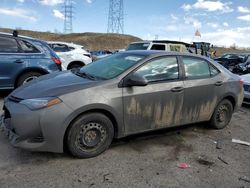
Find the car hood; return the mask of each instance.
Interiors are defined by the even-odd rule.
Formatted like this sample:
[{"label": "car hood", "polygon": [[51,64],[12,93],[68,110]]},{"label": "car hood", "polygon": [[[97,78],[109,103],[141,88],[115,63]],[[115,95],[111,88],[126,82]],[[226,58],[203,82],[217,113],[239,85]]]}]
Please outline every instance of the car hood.
[{"label": "car hood", "polygon": [[80,77],[76,75],[69,71],[65,72],[53,73],[43,76],[42,76],[35,80],[30,82],[25,85],[20,87],[13,91],[10,95],[21,99],[39,98],[46,97],[58,96],[79,90],[81,89],[88,88],[92,86],[96,85],[101,81],[88,80],[90,79]]}]

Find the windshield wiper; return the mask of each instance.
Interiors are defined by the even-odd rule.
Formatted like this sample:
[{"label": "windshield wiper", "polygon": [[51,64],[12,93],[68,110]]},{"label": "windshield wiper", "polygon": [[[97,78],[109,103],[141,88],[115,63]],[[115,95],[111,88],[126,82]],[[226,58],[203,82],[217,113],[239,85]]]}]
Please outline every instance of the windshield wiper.
[{"label": "windshield wiper", "polygon": [[96,77],[85,72],[76,71],[72,72],[78,76],[90,79],[91,80],[97,80],[97,78]]}]

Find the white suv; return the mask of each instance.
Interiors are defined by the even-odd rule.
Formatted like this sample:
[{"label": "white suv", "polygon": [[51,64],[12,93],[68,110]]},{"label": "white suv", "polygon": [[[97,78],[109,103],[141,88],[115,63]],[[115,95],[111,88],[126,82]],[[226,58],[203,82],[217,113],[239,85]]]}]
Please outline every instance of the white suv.
[{"label": "white suv", "polygon": [[49,46],[53,49],[60,58],[62,62],[62,68],[63,70],[67,70],[75,68],[79,68],[83,66],[92,62],[92,58],[90,53],[85,50],[83,46],[72,43],[60,42],[48,42]]}]

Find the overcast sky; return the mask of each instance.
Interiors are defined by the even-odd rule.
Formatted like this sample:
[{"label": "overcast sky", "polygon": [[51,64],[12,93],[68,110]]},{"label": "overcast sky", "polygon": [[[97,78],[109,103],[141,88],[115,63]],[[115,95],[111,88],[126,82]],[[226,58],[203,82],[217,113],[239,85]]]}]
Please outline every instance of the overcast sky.
[{"label": "overcast sky", "polygon": [[[250,0],[175,0],[124,0],[124,30],[125,34],[131,34],[147,40],[154,39],[157,34],[158,39],[166,39],[181,40],[189,42],[200,38],[194,38],[194,34],[197,29],[201,32],[201,40],[210,42],[214,44],[229,46],[235,43],[239,46],[250,46]],[[56,31],[63,32],[63,26],[64,20],[63,11],[63,0],[0,0],[0,27],[14,28],[18,28],[41,31]],[[73,32],[106,32],[107,30],[109,0],[74,0],[74,9]]]}]

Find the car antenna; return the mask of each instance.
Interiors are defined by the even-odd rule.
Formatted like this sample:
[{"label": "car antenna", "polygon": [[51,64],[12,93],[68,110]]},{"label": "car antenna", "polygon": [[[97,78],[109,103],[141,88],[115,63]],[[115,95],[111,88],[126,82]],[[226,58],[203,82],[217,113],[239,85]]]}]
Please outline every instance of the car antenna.
[{"label": "car antenna", "polygon": [[17,30],[13,30],[13,37],[18,37],[18,31]]}]

